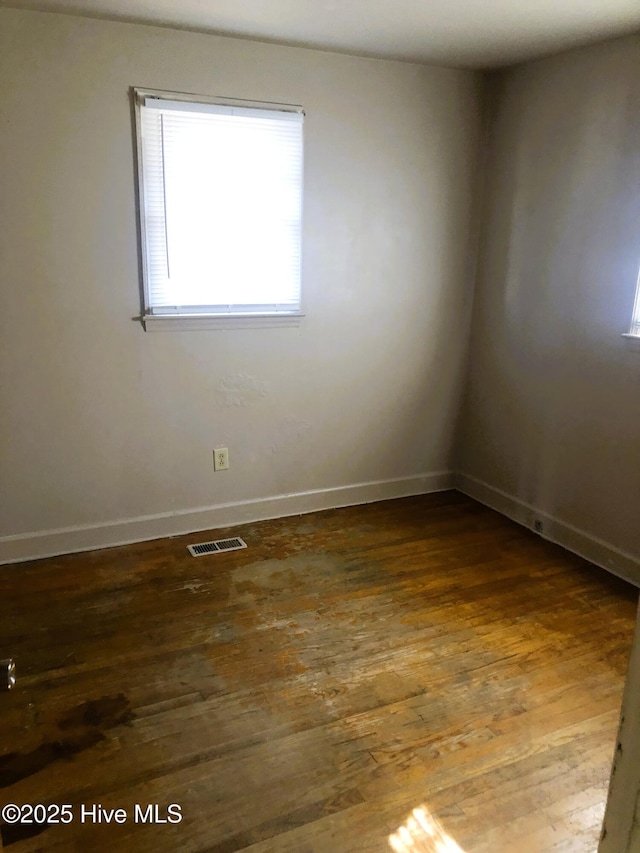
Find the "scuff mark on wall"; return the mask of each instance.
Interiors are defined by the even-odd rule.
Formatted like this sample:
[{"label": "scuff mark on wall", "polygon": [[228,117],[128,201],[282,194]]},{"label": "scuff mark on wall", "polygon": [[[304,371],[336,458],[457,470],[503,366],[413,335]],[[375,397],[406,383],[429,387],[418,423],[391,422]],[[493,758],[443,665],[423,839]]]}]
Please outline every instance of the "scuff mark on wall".
[{"label": "scuff mark on wall", "polygon": [[268,386],[266,382],[246,374],[241,373],[224,377],[217,383],[214,392],[215,400],[221,406],[229,408],[234,407],[249,407],[257,404],[268,394]]}]

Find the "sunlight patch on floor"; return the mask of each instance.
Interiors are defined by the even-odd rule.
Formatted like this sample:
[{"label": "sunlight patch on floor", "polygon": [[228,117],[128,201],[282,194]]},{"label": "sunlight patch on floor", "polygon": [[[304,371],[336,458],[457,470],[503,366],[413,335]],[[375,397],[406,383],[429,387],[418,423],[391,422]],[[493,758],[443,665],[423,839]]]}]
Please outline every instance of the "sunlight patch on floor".
[{"label": "sunlight patch on floor", "polygon": [[389,845],[395,853],[465,853],[461,847],[446,833],[440,823],[433,817],[425,806],[415,808],[404,824],[394,833],[389,836]]}]

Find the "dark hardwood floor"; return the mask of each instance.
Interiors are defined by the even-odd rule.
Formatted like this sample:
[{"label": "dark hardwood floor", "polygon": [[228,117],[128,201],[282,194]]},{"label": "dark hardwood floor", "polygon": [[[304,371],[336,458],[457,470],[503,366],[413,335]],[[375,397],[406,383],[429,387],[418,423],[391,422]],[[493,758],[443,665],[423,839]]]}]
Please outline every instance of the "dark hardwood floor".
[{"label": "dark hardwood floor", "polygon": [[[73,816],[71,824],[11,824],[0,820],[3,847],[14,853],[37,850],[174,851],[311,853],[390,852],[389,838],[417,806],[434,815],[467,853],[594,853],[598,843],[638,591],[459,494],[452,492],[321,513],[0,568],[0,656],[17,658],[18,688],[0,696],[0,804],[68,804],[58,819]],[[193,559],[185,545],[227,535],[244,536],[248,549]],[[415,820],[393,842],[395,850],[435,850]]]}]

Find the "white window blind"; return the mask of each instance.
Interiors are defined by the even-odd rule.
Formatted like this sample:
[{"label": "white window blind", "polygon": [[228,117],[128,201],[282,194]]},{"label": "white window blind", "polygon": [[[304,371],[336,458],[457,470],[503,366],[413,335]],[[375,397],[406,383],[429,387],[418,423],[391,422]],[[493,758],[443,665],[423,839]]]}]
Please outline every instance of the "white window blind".
[{"label": "white window blind", "polygon": [[640,337],[640,274],[639,276],[636,291],[635,300],[630,331],[628,335]]},{"label": "white window blind", "polygon": [[295,314],[300,312],[300,273],[303,157],[302,112],[299,108],[250,107],[186,101],[137,92],[141,229],[144,258],[145,315],[204,315],[227,316]]}]

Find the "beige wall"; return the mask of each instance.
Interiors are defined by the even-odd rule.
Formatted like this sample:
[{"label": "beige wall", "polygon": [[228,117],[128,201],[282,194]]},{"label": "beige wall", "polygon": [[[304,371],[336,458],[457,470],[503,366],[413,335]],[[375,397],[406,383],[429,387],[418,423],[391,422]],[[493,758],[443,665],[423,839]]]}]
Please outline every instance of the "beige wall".
[{"label": "beige wall", "polygon": [[[472,232],[481,83],[479,75],[134,25],[0,9],[0,384],[0,561],[445,486],[453,466],[461,470],[461,487],[529,524],[539,515],[548,534],[628,577],[640,556],[639,493],[640,353],[626,349],[620,335],[628,327],[640,254],[640,102],[636,91],[640,38],[629,38],[571,52],[494,75],[489,80],[489,141],[468,379],[462,407],[475,246]],[[131,85],[303,104],[307,112],[304,280],[307,316],[297,328],[147,333],[132,319],[140,311],[129,90]],[[230,446],[231,470],[214,476],[210,453],[219,445]]]},{"label": "beige wall", "polygon": [[[462,388],[470,287],[469,223],[479,111],[478,75],[141,26],[3,9],[0,13],[0,281],[0,382],[1,537],[25,536],[26,540],[5,539],[4,559],[215,523],[219,514],[188,515],[194,509],[379,480],[383,485],[353,495],[368,499],[447,483],[424,476],[450,470],[453,429]],[[307,316],[297,328],[146,334],[133,318],[140,312],[129,86],[134,86],[302,104],[306,111],[306,185],[303,272]],[[98,524],[185,512],[183,521],[110,534]],[[32,540],[32,533],[88,526],[86,539]],[[213,475],[212,449],[222,444],[230,448],[231,471]],[[349,490],[321,498],[325,505],[349,499]]]},{"label": "beige wall", "polygon": [[[638,94],[640,36],[575,51],[507,71],[491,78],[492,110],[482,236],[475,297],[467,392],[461,419],[458,461],[464,488],[527,522],[540,510],[553,537],[577,547],[586,533],[597,550],[599,540],[640,559],[640,352],[627,350],[620,334],[628,331],[640,256],[640,98]],[[608,554],[603,562],[620,573],[640,578],[623,554]]]}]

